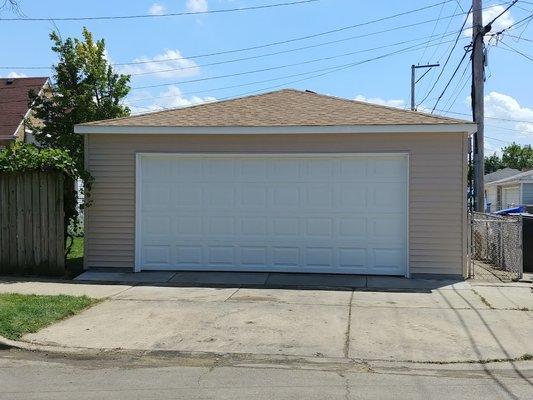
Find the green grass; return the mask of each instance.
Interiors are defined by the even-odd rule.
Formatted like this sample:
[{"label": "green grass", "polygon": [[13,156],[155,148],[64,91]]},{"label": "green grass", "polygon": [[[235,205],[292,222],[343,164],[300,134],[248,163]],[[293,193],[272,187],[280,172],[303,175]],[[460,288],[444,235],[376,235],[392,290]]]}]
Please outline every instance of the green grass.
[{"label": "green grass", "polygon": [[83,261],[84,241],[84,237],[74,237],[72,246],[66,258],[66,263],[67,275],[72,278],[79,274],[83,271]]},{"label": "green grass", "polygon": [[26,295],[10,293],[5,294],[0,294],[0,335],[6,338],[14,340],[18,339],[28,333],[33,333],[55,322],[76,314],[88,307],[97,303],[99,301],[85,296],[77,296],[59,295],[55,296],[33,295]]},{"label": "green grass", "polygon": [[70,260],[75,261],[79,259],[83,259],[84,241],[84,237],[74,237],[73,239],[73,243],[69,253],[67,256],[67,260]]}]

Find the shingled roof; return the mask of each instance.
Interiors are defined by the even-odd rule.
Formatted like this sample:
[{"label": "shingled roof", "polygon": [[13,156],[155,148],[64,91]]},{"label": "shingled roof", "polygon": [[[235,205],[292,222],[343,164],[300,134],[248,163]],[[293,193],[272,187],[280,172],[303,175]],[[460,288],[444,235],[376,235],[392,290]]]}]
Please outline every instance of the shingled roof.
[{"label": "shingled roof", "polygon": [[123,126],[146,127],[251,127],[326,126],[381,125],[459,124],[471,123],[467,121],[389,107],[358,101],[318,94],[313,92],[290,89],[282,90],[251,96],[156,112],[121,118],[90,122],[80,126],[110,126],[119,127]]},{"label": "shingled roof", "polygon": [[29,78],[0,78],[0,138],[7,139],[12,138],[20,124],[29,110],[28,99],[28,92],[32,90],[39,93],[47,81],[48,77],[33,77]]}]

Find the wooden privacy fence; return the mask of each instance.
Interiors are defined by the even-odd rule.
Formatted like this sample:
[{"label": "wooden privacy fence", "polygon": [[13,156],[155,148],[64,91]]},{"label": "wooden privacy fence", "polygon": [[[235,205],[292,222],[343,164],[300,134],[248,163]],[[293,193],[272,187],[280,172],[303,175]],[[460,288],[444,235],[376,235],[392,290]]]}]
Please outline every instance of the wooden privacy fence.
[{"label": "wooden privacy fence", "polygon": [[65,267],[64,240],[64,178],[62,174],[57,172],[45,172],[36,171],[20,173],[0,173],[0,274],[33,274],[60,275],[64,273]]}]

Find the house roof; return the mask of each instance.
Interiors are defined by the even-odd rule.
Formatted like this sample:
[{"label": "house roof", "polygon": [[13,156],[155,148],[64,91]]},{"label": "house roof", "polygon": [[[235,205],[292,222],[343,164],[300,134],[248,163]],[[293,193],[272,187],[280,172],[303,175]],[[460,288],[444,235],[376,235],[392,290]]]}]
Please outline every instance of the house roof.
[{"label": "house roof", "polygon": [[488,183],[506,178],[508,178],[512,176],[520,173],[522,171],[515,169],[506,167],[506,168],[501,169],[485,175],[484,177],[485,183]]},{"label": "house roof", "polygon": [[41,91],[48,79],[47,77],[32,77],[30,78],[0,78],[0,138],[5,139],[11,139],[16,132],[19,126],[29,110],[28,99],[28,91],[33,90],[37,93]]},{"label": "house roof", "polygon": [[[314,127],[343,126],[428,125],[473,124],[467,121],[384,106],[292,89],[285,89],[273,92],[175,109],[161,111],[121,118],[91,122],[79,125],[81,127],[95,127],[99,126],[116,127],[277,127],[299,127],[303,126]],[[90,130],[76,129],[82,133]]]},{"label": "house roof", "polygon": [[529,170],[529,171],[522,172],[511,176],[506,178],[500,179],[496,181],[489,182],[487,185],[489,186],[494,185],[504,184],[519,183],[533,183],[533,170]]}]

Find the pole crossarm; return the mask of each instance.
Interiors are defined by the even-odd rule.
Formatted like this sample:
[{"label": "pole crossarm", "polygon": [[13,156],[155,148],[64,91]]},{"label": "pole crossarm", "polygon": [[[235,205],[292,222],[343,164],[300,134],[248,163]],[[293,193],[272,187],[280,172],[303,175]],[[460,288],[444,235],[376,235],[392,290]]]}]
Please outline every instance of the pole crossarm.
[{"label": "pole crossarm", "polygon": [[[411,110],[414,111],[416,110],[415,101],[415,86],[431,69],[435,67],[439,67],[441,65],[438,63],[433,63],[435,64],[415,65],[411,65]],[[427,69],[417,80],[416,78],[416,69],[420,69],[421,68]]]}]

